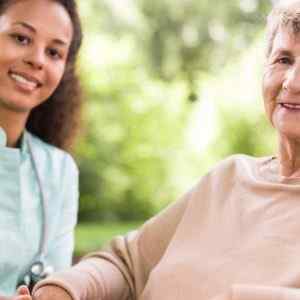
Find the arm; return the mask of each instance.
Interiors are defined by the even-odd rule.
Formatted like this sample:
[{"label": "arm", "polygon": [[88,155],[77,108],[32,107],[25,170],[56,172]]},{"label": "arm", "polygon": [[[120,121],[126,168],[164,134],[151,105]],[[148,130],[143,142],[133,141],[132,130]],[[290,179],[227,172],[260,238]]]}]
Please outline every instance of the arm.
[{"label": "arm", "polygon": [[283,287],[279,286],[270,286],[248,285],[236,285],[232,286],[230,290],[225,294],[217,296],[212,300],[300,300],[300,289],[296,288]]},{"label": "arm", "polygon": [[64,295],[60,300],[66,300],[71,298],[75,300],[93,299],[110,300],[124,300],[129,298],[134,299],[138,298],[142,292],[148,279],[149,274],[159,261],[165,252],[181,220],[190,199],[192,193],[191,191],[171,206],[166,209],[157,216],[151,219],[140,228],[140,230],[129,233],[127,236],[115,238],[106,251],[95,253],[88,256],[77,265],[65,271],[58,273],[48,279],[39,283],[34,290],[34,296],[39,300],[47,300],[49,295],[56,290]]}]

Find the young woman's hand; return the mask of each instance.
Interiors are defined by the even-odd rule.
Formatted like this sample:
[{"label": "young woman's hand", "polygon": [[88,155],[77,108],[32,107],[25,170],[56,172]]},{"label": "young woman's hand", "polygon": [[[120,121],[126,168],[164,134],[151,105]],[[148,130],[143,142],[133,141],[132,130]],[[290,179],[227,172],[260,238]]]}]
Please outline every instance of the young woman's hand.
[{"label": "young woman's hand", "polygon": [[32,300],[32,297],[31,297],[29,289],[24,285],[25,286],[20,286],[17,290],[17,295],[13,297],[14,299],[15,300]]},{"label": "young woman's hand", "polygon": [[[52,300],[56,299],[63,300],[72,300],[72,297],[63,289],[57,286],[51,285],[47,285],[38,289],[33,295],[33,300]],[[28,300],[26,299],[16,299],[19,300]]]},{"label": "young woman's hand", "polygon": [[26,286],[20,286],[17,291],[17,292],[15,296],[1,296],[0,294],[0,300],[32,300],[32,298],[28,289]]}]

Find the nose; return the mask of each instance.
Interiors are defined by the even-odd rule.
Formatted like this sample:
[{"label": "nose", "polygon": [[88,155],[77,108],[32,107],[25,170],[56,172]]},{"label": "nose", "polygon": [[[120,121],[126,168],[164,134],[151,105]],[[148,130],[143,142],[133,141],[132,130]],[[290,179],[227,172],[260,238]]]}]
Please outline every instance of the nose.
[{"label": "nose", "polygon": [[32,68],[36,70],[42,70],[44,66],[45,61],[45,57],[44,52],[43,50],[39,48],[34,48],[36,49],[31,49],[30,53],[24,58],[24,63],[28,65]]},{"label": "nose", "polygon": [[300,62],[296,62],[292,67],[288,69],[285,79],[283,83],[283,88],[288,91],[292,93],[300,93]]}]

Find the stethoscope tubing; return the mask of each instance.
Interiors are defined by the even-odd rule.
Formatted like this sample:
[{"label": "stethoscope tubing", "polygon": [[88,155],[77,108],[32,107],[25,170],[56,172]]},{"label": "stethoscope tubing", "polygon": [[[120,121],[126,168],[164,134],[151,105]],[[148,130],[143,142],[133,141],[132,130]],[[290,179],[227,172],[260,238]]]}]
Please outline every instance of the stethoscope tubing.
[{"label": "stethoscope tubing", "polygon": [[37,180],[41,195],[42,205],[42,235],[40,240],[38,253],[36,257],[36,261],[43,261],[43,260],[46,255],[46,245],[48,238],[48,219],[47,212],[48,210],[46,198],[46,193],[44,188],[39,170],[37,161],[34,152],[30,137],[27,136],[27,142],[31,160]]},{"label": "stethoscope tubing", "polygon": [[32,261],[27,267],[27,271],[19,278],[18,285],[21,283],[31,287],[38,281],[46,277],[49,271],[53,267],[45,265],[45,259],[47,252],[48,230],[48,209],[47,196],[43,184],[39,170],[37,161],[30,138],[32,138],[26,134],[24,137],[27,144],[34,172],[36,176],[40,192],[42,203],[42,227],[41,238],[39,244],[38,251],[36,255]]}]

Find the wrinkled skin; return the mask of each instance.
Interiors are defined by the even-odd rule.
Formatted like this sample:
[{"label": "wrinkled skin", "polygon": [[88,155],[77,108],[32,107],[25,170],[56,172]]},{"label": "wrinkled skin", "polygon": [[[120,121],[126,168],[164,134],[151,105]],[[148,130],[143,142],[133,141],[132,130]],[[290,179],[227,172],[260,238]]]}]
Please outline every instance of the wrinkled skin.
[{"label": "wrinkled skin", "polygon": [[[281,26],[276,35],[273,44],[272,50],[266,62],[264,71],[263,84],[263,94],[266,113],[269,119],[277,131],[279,145],[278,152],[278,156],[280,164],[280,175],[284,177],[289,177],[291,178],[300,177],[300,34],[295,35],[288,27]],[[299,107],[289,108],[285,106],[290,104],[295,105],[299,104]]]}]

